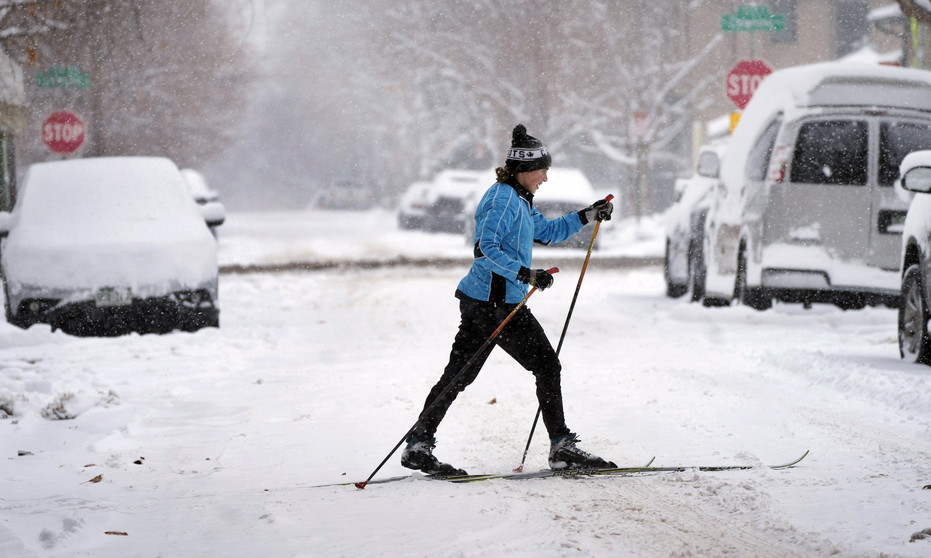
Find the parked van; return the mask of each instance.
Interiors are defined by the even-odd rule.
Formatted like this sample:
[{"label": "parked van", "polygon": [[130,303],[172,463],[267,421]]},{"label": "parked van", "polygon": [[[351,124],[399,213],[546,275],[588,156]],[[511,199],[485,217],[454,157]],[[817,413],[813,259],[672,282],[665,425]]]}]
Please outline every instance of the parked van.
[{"label": "parked van", "polygon": [[826,301],[848,309],[878,304],[898,306],[900,297],[899,274],[902,226],[908,205],[893,192],[901,160],[911,151],[931,148],[931,71],[836,62],[795,67],[777,71],[765,78],[743,113],[727,148],[722,167],[723,196],[715,199],[706,222],[705,244],[706,278],[705,305],[727,304],[734,298],[756,309],[768,309],[774,300],[807,304]]}]

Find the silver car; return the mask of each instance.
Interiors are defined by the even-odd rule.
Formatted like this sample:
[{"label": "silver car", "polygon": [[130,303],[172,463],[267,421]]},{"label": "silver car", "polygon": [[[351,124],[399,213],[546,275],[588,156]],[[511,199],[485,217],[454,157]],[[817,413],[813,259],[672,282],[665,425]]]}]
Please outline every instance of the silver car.
[{"label": "silver car", "polygon": [[705,221],[714,196],[720,194],[720,161],[725,149],[725,144],[703,146],[700,151],[696,171],[690,178],[677,180],[676,185],[677,200],[666,214],[666,235],[664,265],[664,275],[667,297],[678,298],[690,292],[692,302],[703,299],[705,288],[705,269],[703,250]]}]

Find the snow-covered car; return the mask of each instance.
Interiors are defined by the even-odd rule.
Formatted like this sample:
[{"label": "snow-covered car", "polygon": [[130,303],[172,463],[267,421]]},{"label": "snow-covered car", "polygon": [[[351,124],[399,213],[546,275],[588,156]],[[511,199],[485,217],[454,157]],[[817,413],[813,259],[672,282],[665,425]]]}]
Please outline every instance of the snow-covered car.
[{"label": "snow-covered car", "polygon": [[100,157],[33,164],[27,171],[13,212],[0,212],[0,233],[3,237],[1,263],[7,322],[23,328],[42,322],[76,335],[118,335],[134,331],[142,333],[163,333],[176,329],[191,331],[204,327],[219,327],[217,244],[195,204],[176,165],[168,159],[152,157]]},{"label": "snow-covered car", "polygon": [[424,230],[431,232],[462,233],[466,225],[464,214],[465,203],[473,193],[491,185],[494,180],[494,173],[487,171],[461,170],[456,169],[448,169],[438,172],[427,192],[427,199],[425,207],[425,215]]},{"label": "snow-covered car", "polygon": [[[596,201],[597,197],[590,181],[580,169],[563,167],[551,167],[547,173],[547,182],[542,184],[533,199],[534,207],[550,220],[584,208]],[[471,195],[463,209],[464,235],[468,245],[475,244],[474,214],[480,200],[486,189],[494,183],[493,179]],[[556,247],[587,248],[591,240],[594,224],[589,222],[581,232],[560,243],[552,245]],[[613,205],[618,209],[618,202],[616,197]]]},{"label": "snow-covered car", "polygon": [[397,218],[398,228],[405,230],[422,230],[426,227],[427,217],[427,206],[429,202],[429,191],[433,183],[426,181],[418,181],[411,184],[402,195],[398,203]]},{"label": "snow-covered car", "polygon": [[318,192],[311,204],[318,209],[335,210],[365,210],[375,208],[377,199],[375,191],[372,187],[360,182],[352,180],[336,180]]},{"label": "snow-covered car", "polygon": [[700,149],[696,171],[690,178],[676,180],[677,200],[666,214],[666,235],[664,265],[664,275],[667,296],[677,298],[691,291],[691,301],[701,300],[704,294],[705,282],[705,270],[702,250],[705,221],[713,197],[722,187],[720,181],[720,163],[726,144],[705,145]]},{"label": "snow-covered car", "polygon": [[900,269],[902,302],[898,314],[898,340],[901,357],[917,363],[931,364],[931,338],[928,331],[931,303],[931,149],[911,153],[904,158],[900,167],[901,177],[896,185],[913,194],[905,220],[902,239],[902,259]]},{"label": "snow-covered car", "polygon": [[868,304],[899,305],[900,295],[901,226],[907,207],[893,191],[901,160],[912,151],[931,148],[931,71],[857,63],[832,62],[787,68],[774,72],[761,81],[729,141],[721,172],[724,195],[714,200],[706,221],[704,254],[706,265],[705,305],[728,304],[734,299],[759,310],[769,308],[773,302],[832,303],[843,308],[860,308]]},{"label": "snow-covered car", "polygon": [[179,170],[191,195],[212,233],[216,236],[216,228],[223,224],[225,220],[225,208],[220,200],[219,193],[209,186],[204,176],[198,171],[188,168]]}]

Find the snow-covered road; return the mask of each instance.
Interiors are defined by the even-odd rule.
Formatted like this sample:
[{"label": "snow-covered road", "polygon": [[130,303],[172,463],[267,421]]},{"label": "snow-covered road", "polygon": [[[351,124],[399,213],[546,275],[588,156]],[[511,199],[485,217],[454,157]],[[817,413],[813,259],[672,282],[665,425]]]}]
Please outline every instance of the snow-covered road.
[{"label": "snow-covered road", "polygon": [[[496,480],[464,485],[415,480],[357,489],[314,485],[365,479],[413,422],[424,397],[444,366],[459,315],[453,290],[464,269],[399,267],[366,270],[226,275],[221,278],[222,328],[189,334],[80,340],[38,326],[24,332],[0,323],[0,406],[14,415],[0,422],[0,556],[725,556],[931,556],[931,539],[909,540],[931,524],[931,428],[931,368],[903,363],[896,352],[894,310],[883,308],[846,312],[832,307],[781,305],[762,313],[741,307],[710,309],[665,297],[661,269],[600,269],[595,258],[589,268],[561,355],[568,421],[586,449],[632,467],[656,455],[656,465],[776,464],[812,450],[799,467],[784,471],[688,472],[591,479]],[[477,380],[454,404],[438,433],[437,455],[472,472],[505,472],[519,463],[536,406],[531,375],[496,351]],[[341,227],[317,214],[306,238],[307,217],[287,226],[280,216],[260,223],[277,222],[284,238],[239,250],[250,226],[233,215],[221,244],[226,262],[278,261],[282,252],[320,258],[323,250],[368,257],[398,239],[426,254],[457,254],[465,249],[457,238]],[[555,342],[559,335],[579,272],[565,266],[552,289],[534,294],[529,305]],[[528,456],[527,469],[546,467],[546,443],[538,433]],[[395,454],[378,476],[405,474]],[[618,229],[606,233],[618,253],[627,234]],[[550,252],[536,252],[541,267]]]}]

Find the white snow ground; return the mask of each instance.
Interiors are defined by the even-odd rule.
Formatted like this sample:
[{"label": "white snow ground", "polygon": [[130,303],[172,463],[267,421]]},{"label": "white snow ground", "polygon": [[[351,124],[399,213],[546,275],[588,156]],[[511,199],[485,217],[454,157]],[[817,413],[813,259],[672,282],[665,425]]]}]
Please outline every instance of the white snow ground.
[{"label": "white snow ground", "polygon": [[[0,557],[353,556],[931,556],[931,538],[909,541],[931,524],[931,447],[931,368],[901,362],[895,340],[895,311],[887,308],[845,312],[829,306],[778,305],[762,314],[743,307],[712,309],[665,297],[660,267],[625,270],[598,266],[598,258],[611,254],[660,255],[662,224],[647,219],[638,227],[612,222],[586,276],[562,353],[567,419],[587,450],[633,467],[656,455],[655,465],[773,464],[812,452],[797,468],[781,471],[690,472],[592,479],[496,480],[464,485],[415,480],[357,488],[314,485],[364,480],[415,420],[424,397],[444,366],[459,316],[453,292],[465,266],[405,267],[221,276],[221,329],[110,339],[79,339],[37,325],[26,332],[0,322],[0,414],[13,413],[0,424]],[[396,231],[390,212],[312,213],[232,214],[220,231],[221,264],[351,259],[368,261],[406,256],[468,257],[461,237]],[[438,433],[437,455],[472,472],[505,472],[518,464],[536,407],[530,374],[496,352],[478,379],[455,403]],[[537,249],[538,265],[563,267],[554,287],[531,297],[530,306],[556,343],[580,270],[552,249]],[[546,467],[546,443],[539,430],[528,457],[528,470]],[[405,475],[395,454],[377,476]]]}]

